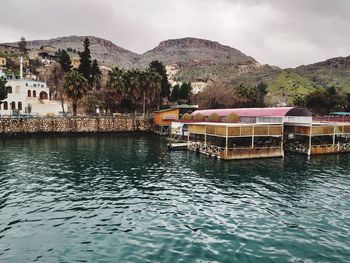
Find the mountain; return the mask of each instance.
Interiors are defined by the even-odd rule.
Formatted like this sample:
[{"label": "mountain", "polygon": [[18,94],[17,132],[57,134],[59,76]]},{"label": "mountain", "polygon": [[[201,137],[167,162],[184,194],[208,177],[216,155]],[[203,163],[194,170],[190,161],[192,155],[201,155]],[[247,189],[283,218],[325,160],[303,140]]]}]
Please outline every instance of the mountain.
[{"label": "mountain", "polygon": [[[172,78],[181,81],[206,81],[209,79],[217,79],[226,80],[245,73],[261,70],[264,66],[259,64],[255,59],[244,54],[240,51],[231,47],[213,41],[195,38],[170,39],[162,42],[155,48],[141,55],[120,47],[110,41],[100,38],[92,36],[71,36],[67,37],[62,37],[46,40],[39,40],[27,41],[27,48],[39,48],[46,45],[50,45],[57,49],[66,49],[78,51],[82,51],[84,38],[88,37],[91,45],[90,47],[92,58],[98,60],[101,65],[111,66],[116,66],[128,69],[135,68],[146,67],[154,60],[160,60],[169,70]],[[17,43],[7,43],[11,45],[17,45]]]},{"label": "mountain", "polygon": [[[97,59],[101,65],[122,67],[127,69],[147,67],[152,60],[159,60],[165,65],[172,82],[182,81],[191,81],[198,91],[206,86],[210,80],[217,80],[230,82],[234,84],[245,82],[255,85],[260,82],[266,82],[269,86],[268,102],[272,104],[291,103],[295,95],[306,95],[315,90],[332,86],[340,89],[345,92],[350,92],[350,57],[339,57],[312,64],[289,69],[284,69],[274,66],[260,64],[253,58],[232,47],[226,46],[214,41],[195,38],[170,39],[162,42],[155,48],[143,54],[137,54],[126,49],[122,48],[107,40],[92,36],[88,36],[91,44],[90,48],[93,59]],[[28,48],[39,48],[45,45],[50,45],[58,49],[82,50],[85,36],[70,36],[44,40],[28,41]],[[16,46],[17,43],[10,43]]]},{"label": "mountain", "polygon": [[[98,60],[100,64],[109,66],[113,66],[117,65],[121,67],[129,69],[133,68],[138,65],[138,62],[141,56],[140,55],[118,46],[108,40],[92,36],[71,36],[67,37],[60,37],[47,40],[39,40],[27,41],[27,48],[35,48],[39,49],[41,46],[50,45],[56,48],[56,50],[61,49],[70,49],[78,51],[83,51],[83,42],[86,37],[88,37],[90,41],[90,49],[92,58]],[[16,45],[16,43],[8,43],[12,44]]]},{"label": "mountain", "polygon": [[169,65],[176,64],[181,67],[202,66],[209,66],[218,64],[223,65],[236,65],[259,64],[256,60],[244,54],[240,51],[231,47],[222,45],[220,43],[208,40],[193,38],[184,38],[180,39],[174,39],[163,41],[155,48],[143,54],[141,60],[141,64],[147,64],[156,59],[161,60],[164,64]]},{"label": "mountain", "polygon": [[223,45],[217,42],[195,38],[184,38],[180,39],[172,39],[161,42],[157,47],[143,54],[141,58],[141,65],[146,65],[155,60],[160,60],[172,71],[174,80],[185,81],[205,81],[209,79],[228,79],[246,72],[254,71],[262,67],[255,59],[244,54],[240,51],[231,47]]}]

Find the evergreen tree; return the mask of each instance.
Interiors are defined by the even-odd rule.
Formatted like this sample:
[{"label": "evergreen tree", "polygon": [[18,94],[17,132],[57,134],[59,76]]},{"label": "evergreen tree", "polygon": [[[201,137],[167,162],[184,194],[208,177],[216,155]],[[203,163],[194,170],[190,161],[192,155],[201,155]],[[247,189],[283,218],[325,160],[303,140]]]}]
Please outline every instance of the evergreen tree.
[{"label": "evergreen tree", "polygon": [[91,85],[91,66],[92,64],[90,51],[89,46],[90,46],[90,42],[88,38],[85,38],[84,43],[84,50],[83,52],[79,52],[80,60],[80,64],[78,70],[84,77],[84,78],[88,80]]},{"label": "evergreen tree", "polygon": [[164,98],[168,98],[170,94],[170,88],[171,86],[168,80],[168,77],[165,66],[160,62],[157,59],[156,61],[152,61],[149,66],[152,69],[158,73],[161,77],[161,91],[160,95],[161,99]]},{"label": "evergreen tree", "polygon": [[175,102],[178,101],[179,97],[179,88],[180,88],[179,84],[177,84],[173,86],[171,94],[171,99],[170,97],[171,102]]},{"label": "evergreen tree", "polygon": [[179,96],[178,96],[180,100],[182,100],[186,103],[190,103],[190,100],[192,92],[192,87],[190,82],[185,82],[184,84],[183,82],[179,89]]},{"label": "evergreen tree", "polygon": [[19,43],[18,41],[18,46],[20,50],[23,55],[27,54],[27,50],[26,46],[27,48],[27,43],[24,37],[22,36],[20,39]]},{"label": "evergreen tree", "polygon": [[7,82],[5,78],[3,77],[1,77],[0,80],[0,105],[3,103],[1,102],[7,98],[7,93],[6,82]]},{"label": "evergreen tree", "polygon": [[60,50],[58,53],[59,62],[63,71],[66,72],[70,71],[71,69],[71,60],[69,54],[64,50]]},{"label": "evergreen tree", "polygon": [[101,80],[102,72],[100,70],[97,60],[95,59],[92,64],[91,71],[91,84],[97,89],[99,89],[101,85]]}]

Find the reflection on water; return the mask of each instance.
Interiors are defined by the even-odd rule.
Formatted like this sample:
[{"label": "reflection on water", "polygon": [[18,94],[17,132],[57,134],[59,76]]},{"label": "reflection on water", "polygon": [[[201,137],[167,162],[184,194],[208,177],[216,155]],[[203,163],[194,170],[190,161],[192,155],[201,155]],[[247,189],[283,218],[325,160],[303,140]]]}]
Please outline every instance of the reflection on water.
[{"label": "reflection on water", "polygon": [[349,262],[350,196],[349,154],[314,157],[309,160],[304,156],[292,155],[279,159],[232,161],[215,160],[187,152],[166,152],[166,141],[154,136],[113,136],[103,137],[13,139],[0,141],[0,262],[196,262]]}]

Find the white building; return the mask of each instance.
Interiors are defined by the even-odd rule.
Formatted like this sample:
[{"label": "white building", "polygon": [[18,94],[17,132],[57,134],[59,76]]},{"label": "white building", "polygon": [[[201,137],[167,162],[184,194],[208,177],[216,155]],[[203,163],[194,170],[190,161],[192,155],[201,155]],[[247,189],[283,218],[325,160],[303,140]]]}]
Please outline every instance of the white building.
[{"label": "white building", "polygon": [[[49,115],[52,116],[58,115],[62,110],[61,102],[50,100],[49,95],[49,89],[45,82],[23,79],[23,59],[24,58],[20,57],[20,79],[8,80],[6,84],[7,90],[7,99],[3,101],[0,105],[0,116],[11,116],[15,115],[28,114],[38,116],[45,116]],[[67,107],[68,106],[64,105],[64,111],[67,111]]]},{"label": "white building", "polygon": [[[60,102],[51,100],[49,98],[49,89],[45,82],[28,80],[24,79],[17,79],[15,80],[9,80],[6,84],[8,92],[7,98],[0,106],[0,112],[1,116],[22,114],[29,113],[29,108],[31,114],[34,115],[44,116],[49,115],[57,115],[62,112],[62,108]],[[65,110],[67,110],[67,106],[64,104]]]}]

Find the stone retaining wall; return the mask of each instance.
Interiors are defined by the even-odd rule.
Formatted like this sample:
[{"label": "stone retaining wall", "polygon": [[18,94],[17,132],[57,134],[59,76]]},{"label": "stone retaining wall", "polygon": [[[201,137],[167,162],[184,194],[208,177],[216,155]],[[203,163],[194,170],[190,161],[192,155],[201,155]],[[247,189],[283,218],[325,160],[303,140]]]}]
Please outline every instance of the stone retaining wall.
[{"label": "stone retaining wall", "polygon": [[0,135],[19,135],[23,134],[50,133],[97,133],[120,132],[149,132],[152,130],[152,126],[149,120],[147,119],[128,117],[64,117],[60,118],[0,118]]}]

